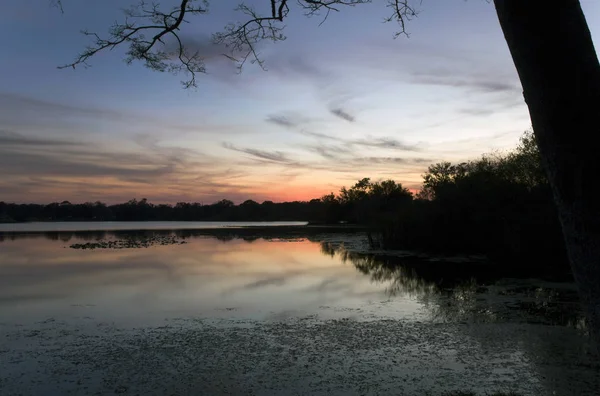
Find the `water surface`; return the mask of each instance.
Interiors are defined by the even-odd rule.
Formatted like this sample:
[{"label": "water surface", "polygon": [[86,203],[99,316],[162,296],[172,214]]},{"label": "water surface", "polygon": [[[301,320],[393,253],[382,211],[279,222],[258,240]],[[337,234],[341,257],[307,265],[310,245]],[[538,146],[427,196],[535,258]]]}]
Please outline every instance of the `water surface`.
[{"label": "water surface", "polygon": [[525,395],[594,395],[600,387],[599,365],[589,353],[585,324],[572,283],[501,277],[483,263],[422,262],[405,258],[400,260],[356,253],[357,247],[364,246],[364,235],[352,233],[319,233],[275,228],[258,232],[246,229],[151,231],[110,231],[23,233],[0,233],[0,394],[60,395],[65,394],[291,394],[344,395],[375,394],[438,395],[451,390],[472,390],[482,395],[490,391],[515,391]]},{"label": "water surface", "polygon": [[[340,311],[389,300],[386,290],[357,271],[351,263],[343,263],[337,255],[323,254],[321,245],[305,238],[281,239],[220,239],[203,235],[191,237],[184,235],[173,244],[129,249],[74,249],[70,247],[98,240],[110,240],[131,234],[55,233],[47,235],[12,235],[0,245],[0,312],[8,317],[29,322],[57,316],[73,318],[84,315],[111,320],[123,320],[141,325],[162,321],[166,318],[196,316],[218,316],[268,319],[322,313],[328,306]],[[413,314],[420,306],[413,297],[401,298],[391,314],[395,316]]]},{"label": "water surface", "polygon": [[0,232],[47,232],[70,231],[96,231],[119,230],[166,230],[189,229],[210,229],[240,227],[264,227],[287,226],[299,226],[306,225],[307,222],[229,222],[195,221],[186,222],[178,221],[132,221],[128,222],[122,221],[103,221],[95,222],[83,221],[81,222],[36,222],[14,223],[0,223]]}]

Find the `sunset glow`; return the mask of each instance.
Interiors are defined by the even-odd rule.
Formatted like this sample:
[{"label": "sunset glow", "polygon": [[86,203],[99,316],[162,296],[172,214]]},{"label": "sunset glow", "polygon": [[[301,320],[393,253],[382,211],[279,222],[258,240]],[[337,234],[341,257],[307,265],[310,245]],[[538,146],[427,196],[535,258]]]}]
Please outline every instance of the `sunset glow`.
[{"label": "sunset glow", "polygon": [[[291,14],[286,30],[287,42],[262,44],[260,50],[267,71],[249,63],[240,75],[223,56],[216,56],[208,38],[233,18],[243,18],[231,12],[234,2],[214,2],[205,23],[191,24],[182,35],[206,54],[207,74],[199,76],[198,90],[183,90],[178,82],[183,76],[153,72],[136,63],[130,66],[123,65],[125,47],[97,55],[88,69],[59,70],[55,67],[68,62],[89,43],[79,30],[103,32],[119,16],[123,1],[67,2],[64,15],[49,7],[46,0],[36,0],[35,8],[28,2],[8,2],[0,16],[0,35],[6,56],[0,66],[3,77],[0,89],[0,202],[102,201],[112,203],[143,197],[155,203],[197,202],[210,203],[226,198],[238,203],[247,199],[280,201],[309,200],[350,185],[360,178],[393,179],[415,192],[428,165],[444,160],[462,161],[490,151],[511,149],[530,124],[520,85],[492,5],[484,1],[424,1],[420,13],[408,26],[410,37],[392,38],[397,26],[381,23],[386,11],[379,2],[345,9],[319,27],[320,20]],[[600,2],[582,2],[592,33],[598,38]]]}]

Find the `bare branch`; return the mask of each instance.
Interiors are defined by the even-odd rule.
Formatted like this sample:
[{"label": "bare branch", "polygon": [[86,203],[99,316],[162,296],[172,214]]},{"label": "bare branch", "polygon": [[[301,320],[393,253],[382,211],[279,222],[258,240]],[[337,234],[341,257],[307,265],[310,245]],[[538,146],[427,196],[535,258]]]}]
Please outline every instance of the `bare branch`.
[{"label": "bare branch", "polygon": [[338,12],[340,10],[334,6],[342,5],[343,6],[353,6],[361,4],[371,3],[373,1],[371,0],[310,0],[299,0],[299,4],[307,11],[304,15],[310,16],[318,14],[321,10],[325,9],[329,13],[330,11],[334,11]]},{"label": "bare branch", "polygon": [[[196,73],[205,73],[205,66],[198,53],[188,53],[178,34],[186,16],[191,15],[205,14],[207,10],[207,2],[202,0],[200,6],[194,4],[199,0],[181,0],[180,5],[167,12],[161,11],[158,2],[148,5],[145,1],[141,0],[139,4],[125,11],[125,21],[121,23],[116,22],[109,31],[109,39],[103,39],[97,33],[84,31],[82,33],[93,38],[93,45],[89,46],[71,63],[59,67],[60,69],[67,68],[74,68],[78,66],[89,67],[88,60],[99,52],[107,49],[111,50],[124,43],[130,45],[127,53],[126,62],[131,63],[136,60],[142,60],[147,67],[161,72],[168,71],[174,73],[183,72],[189,76],[189,80],[183,82],[185,87],[196,86]],[[164,41],[165,37],[172,37],[176,44],[176,49],[169,49]],[[138,20],[142,22],[138,26]],[[147,37],[148,32],[152,35]]]},{"label": "bare branch", "polygon": [[395,34],[395,38],[401,35],[409,36],[406,30],[406,22],[412,19],[417,16],[417,9],[411,5],[411,0],[388,0],[388,4],[387,7],[392,9],[392,15],[385,19],[385,22],[390,22],[395,21],[400,25],[400,30]]},{"label": "bare branch", "polygon": [[58,8],[61,13],[64,14],[64,10],[63,5],[61,0],[50,0],[50,4],[53,8],[54,7]]},{"label": "bare branch", "polygon": [[249,58],[251,63],[256,63],[265,70],[263,61],[259,57],[256,46],[259,42],[267,40],[276,42],[285,40],[286,37],[282,34],[284,27],[281,23],[287,16],[289,12],[288,0],[271,0],[271,15],[262,17],[253,8],[242,3],[235,9],[248,16],[249,18],[245,23],[228,25],[223,32],[214,34],[213,38],[216,43],[225,45],[231,53],[225,55],[230,59],[238,63],[238,70],[241,70],[244,65]]},{"label": "bare branch", "polygon": [[[187,17],[208,14],[208,0],[180,0],[180,4],[168,11],[162,11],[158,2],[148,3],[144,0],[140,0],[137,5],[124,11],[126,19],[122,22],[115,22],[110,29],[108,38],[103,38],[95,32],[83,31],[83,34],[92,38],[92,45],[88,46],[73,62],[59,67],[64,68],[89,67],[88,60],[101,51],[113,49],[123,44],[129,45],[125,62],[130,63],[137,60],[143,61],[145,66],[157,71],[177,73],[182,72],[190,78],[182,82],[185,88],[196,87],[196,73],[206,73],[204,62],[199,51],[189,52],[180,36],[182,25],[188,22]],[[241,3],[236,10],[242,13],[245,17],[243,22],[227,25],[224,30],[213,35],[213,43],[223,45],[227,50],[226,57],[237,63],[239,72],[247,62],[255,63],[266,69],[257,47],[261,41],[282,41],[286,38],[283,33],[285,27],[284,22],[290,12],[290,0],[269,0],[270,14],[262,15],[251,6]],[[332,11],[338,12],[342,6],[354,6],[372,2],[372,0],[296,0],[297,7],[303,11],[305,16],[325,15],[319,26],[325,22]],[[396,21],[401,28],[394,36],[404,35],[408,36],[405,23],[417,15],[417,9],[411,4],[421,0],[387,0],[392,13],[385,21]],[[62,9],[62,0],[51,0],[52,4]],[[164,41],[171,37],[174,48]]]}]

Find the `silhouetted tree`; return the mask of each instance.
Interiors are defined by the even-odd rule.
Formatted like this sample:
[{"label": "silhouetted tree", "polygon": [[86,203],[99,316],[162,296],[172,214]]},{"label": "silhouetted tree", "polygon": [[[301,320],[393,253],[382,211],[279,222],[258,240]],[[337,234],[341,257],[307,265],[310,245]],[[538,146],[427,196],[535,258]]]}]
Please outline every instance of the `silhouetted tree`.
[{"label": "silhouetted tree", "polygon": [[533,136],[530,131],[524,135],[517,149],[505,155],[485,155],[476,160],[455,164],[444,162],[430,166],[423,176],[423,189],[411,206],[393,215],[388,215],[380,224],[379,238],[373,239],[388,248],[414,249],[452,253],[483,253],[496,260],[506,263],[533,265],[539,263],[544,271],[562,270],[566,259],[560,228],[548,181],[541,169],[540,157]]}]

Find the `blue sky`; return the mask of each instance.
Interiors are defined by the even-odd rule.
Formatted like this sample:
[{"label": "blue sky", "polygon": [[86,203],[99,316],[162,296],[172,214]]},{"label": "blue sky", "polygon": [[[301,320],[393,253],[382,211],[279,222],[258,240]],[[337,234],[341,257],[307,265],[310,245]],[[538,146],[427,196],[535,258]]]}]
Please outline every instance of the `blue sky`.
[{"label": "blue sky", "polygon": [[[181,35],[208,49],[206,61],[208,74],[198,76],[198,89],[185,91],[178,82],[186,77],[154,72],[137,63],[127,66],[123,61],[125,47],[101,53],[91,60],[91,68],[59,70],[55,67],[70,62],[89,42],[79,31],[85,29],[103,34],[114,20],[123,19],[120,9],[136,1],[104,0],[100,2],[64,0],[64,14],[49,6],[49,0],[7,1],[0,7],[0,39],[5,55],[0,65],[0,200],[21,202],[96,201],[116,202],[145,197],[154,202],[196,201],[209,203],[226,197],[237,202],[247,199],[279,201],[317,197],[363,178],[394,179],[416,190],[428,165],[441,160],[463,161],[489,151],[510,149],[530,124],[519,82],[491,3],[481,0],[422,0],[419,16],[408,24],[409,37],[393,38],[398,25],[382,22],[389,12],[383,0],[335,12],[320,27],[321,17],[305,18],[300,10],[292,7],[286,27],[287,40],[278,44],[264,43],[259,47],[267,72],[248,64],[239,75],[229,61],[209,49],[210,34],[245,16],[232,12],[237,1],[213,0],[209,14],[190,18]],[[596,44],[600,33],[600,1],[581,1]],[[254,0],[246,3],[263,6],[267,0]],[[176,3],[172,0],[163,0],[165,8]]]}]

